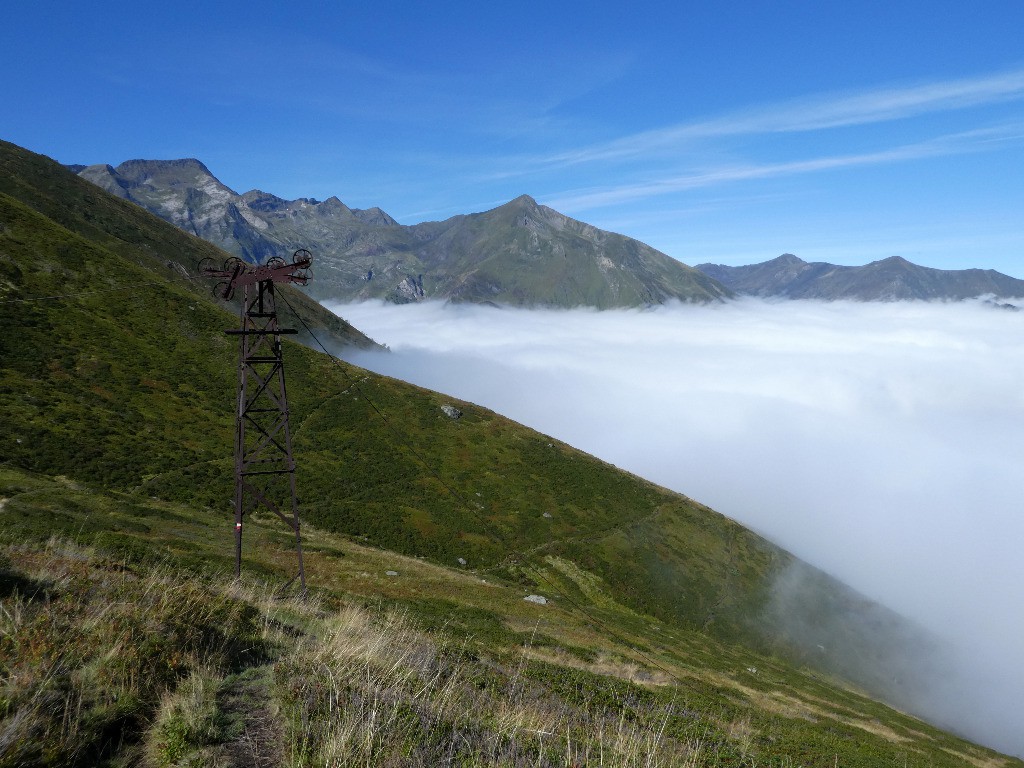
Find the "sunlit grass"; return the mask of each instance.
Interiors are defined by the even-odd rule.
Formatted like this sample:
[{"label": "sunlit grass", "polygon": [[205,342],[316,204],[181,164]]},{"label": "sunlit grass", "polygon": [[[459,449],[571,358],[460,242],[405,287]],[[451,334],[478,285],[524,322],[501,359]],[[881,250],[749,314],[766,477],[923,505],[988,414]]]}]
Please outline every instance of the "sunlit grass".
[{"label": "sunlit grass", "polygon": [[[3,540],[0,573],[0,766],[46,765],[340,766],[371,765],[592,766],[950,766],[1003,759],[891,710],[828,679],[695,633],[667,627],[612,600],[599,579],[555,561],[551,568],[580,583],[617,637],[606,635],[568,605],[528,603],[518,583],[442,566],[353,542],[311,527],[308,569],[315,591],[306,602],[279,594],[295,555],[274,543],[275,521],[252,523],[245,570],[267,576],[230,579],[230,531],[206,510],[90,490],[62,481],[0,468],[0,536]],[[46,513],[59,504],[68,516],[60,539],[48,534]]]}]

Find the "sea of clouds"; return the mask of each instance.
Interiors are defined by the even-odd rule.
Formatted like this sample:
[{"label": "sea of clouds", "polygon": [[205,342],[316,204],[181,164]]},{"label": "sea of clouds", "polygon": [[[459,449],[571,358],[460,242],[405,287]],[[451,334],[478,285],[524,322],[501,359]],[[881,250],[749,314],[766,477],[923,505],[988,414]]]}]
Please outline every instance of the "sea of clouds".
[{"label": "sea of clouds", "polygon": [[1004,751],[1024,756],[1024,513],[1024,315],[983,302],[931,303],[768,302],[750,299],[709,306],[673,305],[644,310],[531,310],[431,303],[398,306],[374,302],[331,306],[333,310],[391,349],[391,353],[362,353],[348,359],[370,369],[478,403],[713,507],[947,640],[946,672],[912,708],[938,723]]}]

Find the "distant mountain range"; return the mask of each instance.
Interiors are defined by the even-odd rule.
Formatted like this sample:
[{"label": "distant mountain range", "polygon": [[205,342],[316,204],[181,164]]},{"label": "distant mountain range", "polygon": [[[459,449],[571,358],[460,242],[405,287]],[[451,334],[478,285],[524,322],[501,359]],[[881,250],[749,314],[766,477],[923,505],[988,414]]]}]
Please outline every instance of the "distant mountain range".
[{"label": "distant mountain range", "polygon": [[919,300],[960,300],[986,295],[1003,298],[1024,297],[1024,282],[993,270],[972,269],[962,270],[943,270],[919,266],[896,256],[858,267],[842,266],[819,262],[809,263],[791,254],[785,254],[768,262],[744,266],[698,264],[696,268],[741,295],[795,299],[880,301]]},{"label": "distant mountain range", "polygon": [[519,305],[618,307],[652,305],[674,299],[689,302],[715,301],[731,296],[731,292],[709,277],[634,239],[605,231],[561,214],[524,195],[488,212],[456,216],[445,221],[403,226],[378,208],[351,209],[334,196],[324,202],[306,198],[288,201],[257,190],[238,195],[215,178],[200,160],[189,159],[168,161],[134,160],[118,165],[70,166],[74,172],[113,194],[136,203],[177,226],[253,262],[306,247],[315,254],[314,276],[308,292],[319,300],[379,298],[405,303],[426,298]]},{"label": "distant mountain range", "polygon": [[314,277],[307,291],[320,301],[377,298],[399,303],[430,299],[523,306],[590,307],[604,308],[648,306],[670,301],[713,302],[739,295],[793,299],[880,301],[919,300],[960,300],[989,294],[1001,298],[1024,297],[1024,282],[992,270],[942,270],[918,266],[896,256],[859,267],[807,262],[789,253],[763,263],[739,267],[704,263],[692,268],[635,239],[606,231],[566,216],[524,195],[492,210],[412,225],[402,225],[379,208],[351,209],[337,198],[286,200],[255,189],[240,195],[219,181],[199,159],[130,161],[117,165],[68,166],[72,171],[111,193],[135,203],[184,230],[254,263],[304,247],[315,253]]}]

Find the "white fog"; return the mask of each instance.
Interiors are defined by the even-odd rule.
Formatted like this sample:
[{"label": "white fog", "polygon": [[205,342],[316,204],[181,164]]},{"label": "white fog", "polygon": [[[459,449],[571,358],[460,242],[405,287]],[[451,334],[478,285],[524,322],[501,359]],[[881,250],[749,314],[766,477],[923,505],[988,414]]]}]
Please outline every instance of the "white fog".
[{"label": "white fog", "polygon": [[432,303],[398,306],[376,302],[331,306],[339,314],[392,350],[390,354],[359,354],[353,362],[485,406],[715,508],[952,642],[959,659],[939,700],[920,703],[935,721],[1004,750],[1024,755],[1024,569],[1020,479],[1024,462],[1024,315],[980,302],[953,304],[741,301],[715,306],[667,306],[649,310],[595,311],[520,310]]}]

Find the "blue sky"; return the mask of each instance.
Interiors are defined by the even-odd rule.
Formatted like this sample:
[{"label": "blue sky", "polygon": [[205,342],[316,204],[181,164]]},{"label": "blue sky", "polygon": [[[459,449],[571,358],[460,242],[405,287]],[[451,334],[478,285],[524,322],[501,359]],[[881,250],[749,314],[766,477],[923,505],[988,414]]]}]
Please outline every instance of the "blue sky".
[{"label": "blue sky", "polygon": [[939,268],[991,267],[1024,279],[1024,2],[694,3],[515,3],[184,3],[170,4],[40,2],[6,8],[0,31],[0,60],[5,74],[0,102],[0,137],[67,163],[118,163],[126,159],[196,157],[239,193],[255,187],[288,198],[337,196],[354,208],[379,205],[405,224],[487,209],[525,193],[573,217],[640,239],[685,262],[753,263],[790,251],[809,261],[860,264],[894,255]]}]

